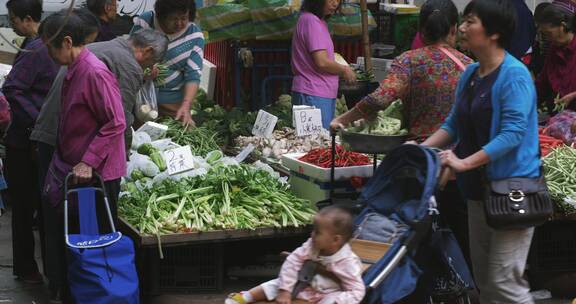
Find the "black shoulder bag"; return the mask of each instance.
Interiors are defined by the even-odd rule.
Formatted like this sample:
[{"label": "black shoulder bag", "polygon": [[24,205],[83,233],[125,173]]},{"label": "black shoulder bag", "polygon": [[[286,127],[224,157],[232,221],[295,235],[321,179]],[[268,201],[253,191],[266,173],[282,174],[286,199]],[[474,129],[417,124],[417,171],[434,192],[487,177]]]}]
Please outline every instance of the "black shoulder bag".
[{"label": "black shoulder bag", "polygon": [[[553,203],[551,199],[543,173],[542,167],[540,170],[540,177],[533,178],[523,177],[515,177],[487,182],[487,193],[484,205],[485,216],[488,225],[497,230],[521,229],[532,227],[543,224],[552,217],[554,210]],[[473,96],[470,85],[468,87],[468,96],[469,108],[471,105]],[[471,131],[473,141],[478,144],[473,127]]]},{"label": "black shoulder bag", "polygon": [[489,182],[489,193],[484,205],[485,214],[488,225],[495,229],[503,230],[508,229],[518,229],[527,228],[543,224],[552,217],[554,210],[552,201],[547,188],[546,182],[541,169],[541,176],[537,178],[511,178]]}]

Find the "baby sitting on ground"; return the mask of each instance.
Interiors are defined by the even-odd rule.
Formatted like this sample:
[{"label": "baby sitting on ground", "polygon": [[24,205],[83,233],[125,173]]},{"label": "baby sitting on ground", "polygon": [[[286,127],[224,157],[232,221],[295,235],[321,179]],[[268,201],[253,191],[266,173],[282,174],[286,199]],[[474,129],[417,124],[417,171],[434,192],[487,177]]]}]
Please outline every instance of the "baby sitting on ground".
[{"label": "baby sitting on ground", "polygon": [[[283,264],[278,278],[264,283],[250,290],[232,294],[226,299],[225,304],[244,304],[267,300],[282,304],[289,304],[294,298],[322,304],[356,304],[361,302],[365,293],[365,288],[362,278],[362,265],[361,261],[351,248],[348,242],[352,236],[354,227],[352,215],[346,210],[339,207],[331,206],[320,210],[314,219],[314,229],[309,239],[300,247],[291,253]],[[302,268],[310,266],[311,262],[316,262],[315,269],[315,274],[309,284],[305,286],[298,282],[298,275]]]}]

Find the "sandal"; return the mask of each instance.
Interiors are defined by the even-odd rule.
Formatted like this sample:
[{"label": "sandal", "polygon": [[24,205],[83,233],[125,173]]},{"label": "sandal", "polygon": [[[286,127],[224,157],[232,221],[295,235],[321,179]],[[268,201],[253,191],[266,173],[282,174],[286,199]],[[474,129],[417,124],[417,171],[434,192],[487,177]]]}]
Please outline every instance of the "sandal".
[{"label": "sandal", "polygon": [[247,304],[247,303],[244,299],[241,293],[233,293],[229,294],[225,302],[225,304]]}]

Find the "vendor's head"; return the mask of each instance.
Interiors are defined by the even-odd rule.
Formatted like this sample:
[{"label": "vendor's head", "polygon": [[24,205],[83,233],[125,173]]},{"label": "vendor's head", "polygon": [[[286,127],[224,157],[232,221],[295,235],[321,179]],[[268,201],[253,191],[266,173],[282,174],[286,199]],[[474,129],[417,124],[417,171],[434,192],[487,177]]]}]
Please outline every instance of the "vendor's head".
[{"label": "vendor's head", "polygon": [[134,51],[135,58],[142,68],[147,68],[162,60],[165,54],[169,42],[167,36],[157,31],[150,29],[143,29],[134,33],[130,36],[129,41]]},{"label": "vendor's head", "polygon": [[315,15],[321,19],[325,19],[336,13],[340,9],[342,1],[340,0],[304,0],[302,4],[301,10],[311,13]]},{"label": "vendor's head", "polygon": [[555,2],[546,6],[536,17],[536,21],[539,31],[550,44],[557,46],[563,46],[569,44],[572,40],[574,31],[576,27],[574,15],[574,6],[566,6],[561,2],[557,3]]},{"label": "vendor's head", "polygon": [[341,207],[335,206],[330,206],[322,209],[318,212],[314,218],[314,227],[311,236],[314,248],[318,250],[321,255],[331,255],[335,253],[351,239],[354,228],[353,219],[351,213],[347,210]]},{"label": "vendor's head", "polygon": [[73,63],[86,44],[94,41],[98,31],[99,25],[98,19],[90,12],[86,9],[76,9],[69,13],[67,9],[55,13],[47,17],[40,26],[39,31],[39,35],[47,46],[50,56],[58,63],[62,65],[69,65]]},{"label": "vendor's head", "polygon": [[168,35],[174,34],[182,31],[187,28],[189,23],[194,21],[196,14],[195,0],[157,0],[154,6],[154,10],[157,18],[160,24],[161,29]]},{"label": "vendor's head", "polygon": [[11,27],[17,35],[27,37],[32,37],[37,35],[38,27],[41,19],[42,9],[42,0],[9,0],[6,4],[8,12]]},{"label": "vendor's head", "polygon": [[421,7],[419,23],[420,25],[420,32],[424,41],[427,45],[439,43],[447,43],[454,46],[455,44],[458,20],[458,11],[452,0],[428,0]]},{"label": "vendor's head", "polygon": [[464,10],[462,23],[459,27],[461,42],[462,47],[471,51],[476,54],[483,52],[485,49],[494,48],[506,49],[510,44],[516,25],[516,12],[513,3],[508,0],[473,0],[468,4]]},{"label": "vendor's head", "polygon": [[110,22],[116,19],[117,13],[117,0],[87,0],[86,4],[88,9],[95,15],[102,20],[106,22]]}]

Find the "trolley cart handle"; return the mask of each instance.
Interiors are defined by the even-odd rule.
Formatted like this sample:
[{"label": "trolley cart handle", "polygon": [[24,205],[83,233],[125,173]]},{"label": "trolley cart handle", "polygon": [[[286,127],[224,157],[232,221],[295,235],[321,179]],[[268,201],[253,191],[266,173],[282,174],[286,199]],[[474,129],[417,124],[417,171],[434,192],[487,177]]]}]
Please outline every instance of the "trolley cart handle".
[{"label": "trolley cart handle", "polygon": [[[104,196],[108,195],[106,194],[104,182],[101,176],[94,170],[92,170],[92,180],[96,180],[99,184]],[[74,174],[75,173],[71,172],[66,175],[64,183],[64,193],[66,196],[68,192],[69,180],[74,177]]]},{"label": "trolley cart handle", "polygon": [[[98,180],[101,187],[99,190],[102,194],[104,199],[104,202],[112,232],[116,234],[116,228],[112,216],[105,187],[102,177],[97,173],[93,170],[93,179],[95,178]],[[68,187],[69,179],[75,175],[71,172],[66,176],[64,184],[64,231],[66,242],[68,243],[69,228],[68,215],[68,191],[69,193]]]},{"label": "trolley cart handle", "polygon": [[335,190],[335,184],[334,186],[335,180],[335,172],[336,152],[336,132],[332,131],[331,134],[331,155],[332,163],[331,161],[330,182],[330,199],[333,199],[333,197]]}]

